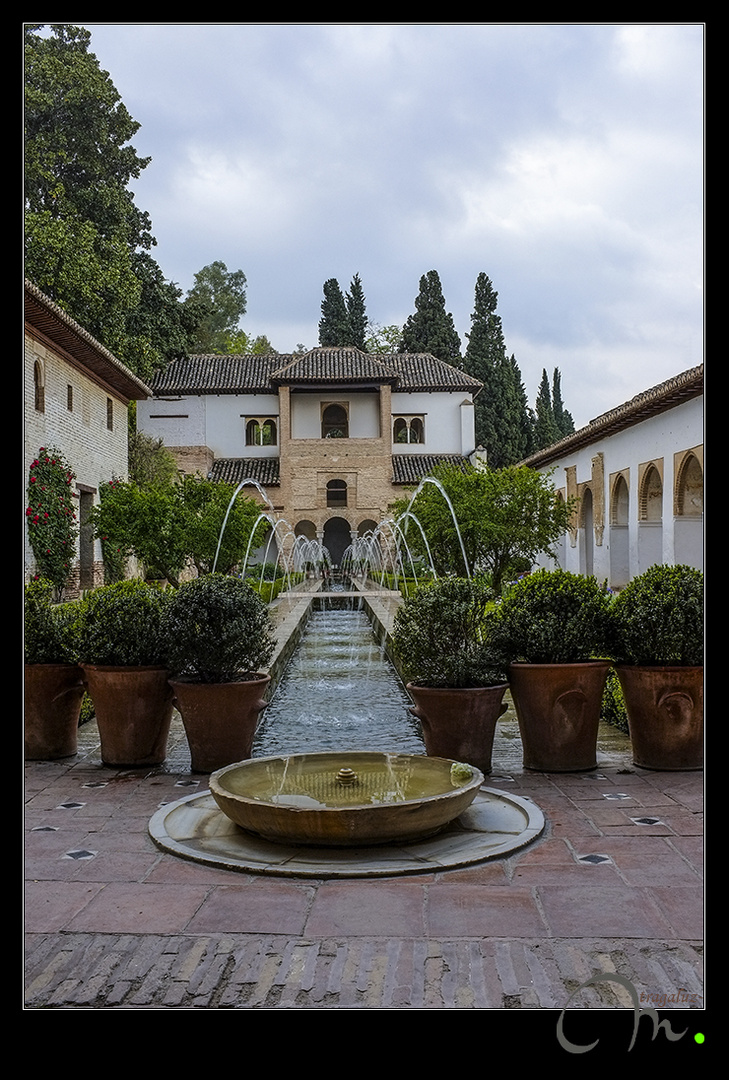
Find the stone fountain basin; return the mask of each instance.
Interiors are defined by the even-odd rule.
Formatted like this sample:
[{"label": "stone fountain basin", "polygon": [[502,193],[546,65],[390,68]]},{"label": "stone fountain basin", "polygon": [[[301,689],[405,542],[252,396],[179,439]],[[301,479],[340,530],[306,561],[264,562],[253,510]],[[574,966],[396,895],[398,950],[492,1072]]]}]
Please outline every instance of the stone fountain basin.
[{"label": "stone fountain basin", "polygon": [[330,752],[256,758],[228,765],[210,775],[210,791],[221,811],[240,828],[274,842],[312,846],[365,846],[418,840],[434,835],[468,808],[485,780],[481,771],[444,758],[373,752]]}]

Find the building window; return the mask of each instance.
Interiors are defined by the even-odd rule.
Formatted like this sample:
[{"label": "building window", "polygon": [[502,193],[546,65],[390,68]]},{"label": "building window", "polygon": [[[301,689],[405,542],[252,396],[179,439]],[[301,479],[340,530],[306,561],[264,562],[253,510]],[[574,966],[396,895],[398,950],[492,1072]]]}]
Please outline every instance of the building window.
[{"label": "building window", "polygon": [[406,415],[394,417],[393,430],[393,443],[406,444],[420,444],[424,443],[424,420],[423,416]]},{"label": "building window", "polygon": [[246,445],[251,446],[272,446],[277,444],[277,429],[275,420],[270,418],[252,418],[247,421],[246,426]]},{"label": "building window", "polygon": [[327,482],[327,507],[334,508],[345,508],[347,505],[347,485],[345,481],[340,479],[335,479]]},{"label": "building window", "polygon": [[73,411],[73,388],[71,384],[67,384],[67,411]]},{"label": "building window", "polygon": [[106,409],[106,425],[108,430],[113,431],[113,402],[111,398],[107,398]]},{"label": "building window", "polygon": [[45,398],[44,375],[42,366],[37,360],[34,365],[34,400],[36,412],[44,413],[45,409]]},{"label": "building window", "polygon": [[348,418],[348,414],[346,406],[338,403],[332,403],[327,405],[323,408],[321,425],[322,431],[322,438],[349,438]]}]

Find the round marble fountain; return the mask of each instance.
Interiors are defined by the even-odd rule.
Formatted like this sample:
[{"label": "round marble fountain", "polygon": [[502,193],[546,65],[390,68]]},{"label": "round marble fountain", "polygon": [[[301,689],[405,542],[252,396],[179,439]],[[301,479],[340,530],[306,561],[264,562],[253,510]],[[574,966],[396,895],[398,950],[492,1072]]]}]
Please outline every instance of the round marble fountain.
[{"label": "round marble fountain", "polygon": [[162,807],[152,819],[148,830],[156,844],[178,856],[235,870],[317,877],[388,875],[461,866],[518,850],[541,834],[545,823],[540,810],[529,800],[483,787],[484,775],[470,765],[422,755],[357,752],[332,752],[256,758],[230,765],[210,775],[210,789]]}]

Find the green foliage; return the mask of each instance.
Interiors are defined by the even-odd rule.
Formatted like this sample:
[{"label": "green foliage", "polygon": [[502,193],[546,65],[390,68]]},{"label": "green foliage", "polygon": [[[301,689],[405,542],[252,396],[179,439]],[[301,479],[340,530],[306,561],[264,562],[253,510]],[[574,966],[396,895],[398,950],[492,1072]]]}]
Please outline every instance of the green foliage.
[{"label": "green foliage", "polygon": [[49,580],[60,595],[70,576],[75,554],[75,542],[79,532],[71,490],[75,476],[63,455],[54,447],[41,447],[37,458],[31,463],[27,491],[26,517],[29,539],[38,569],[38,576]]},{"label": "green foliage", "polygon": [[[427,537],[437,573],[463,575],[465,571],[460,539],[465,549],[469,570],[490,574],[495,592],[500,593],[504,577],[521,561],[531,566],[539,554],[552,552],[552,547],[564,533],[574,508],[574,502],[557,500],[549,476],[523,466],[513,466],[500,469],[479,469],[469,466],[442,466],[433,470],[432,477],[442,485],[452,504],[456,522],[442,493],[435,484],[426,483],[412,504],[407,500],[399,500],[392,506],[396,516],[403,514],[410,504]],[[408,545],[415,554],[425,555],[419,529],[408,530]]]},{"label": "green foliage", "polygon": [[[200,575],[212,572],[217,553],[216,570],[228,572],[244,559],[261,507],[253,500],[238,495],[231,505],[235,489],[232,485],[187,475],[180,477],[173,483],[159,483],[142,486],[128,481],[113,480],[103,487],[99,503],[90,513],[96,536],[119,558],[126,559],[134,555],[153,573],[161,574],[176,588],[182,569],[191,561]],[[252,551],[262,541],[265,525],[260,522],[250,545]],[[227,512],[228,516],[218,552],[218,543]]]},{"label": "green foliage", "polygon": [[137,579],[114,582],[96,589],[86,595],[79,605],[79,617],[81,640],[81,661],[89,664],[119,666],[159,665],[164,663],[164,645],[161,630],[163,612],[168,601],[168,594],[156,586],[148,585]]},{"label": "green foliage", "polygon": [[501,602],[488,617],[488,639],[507,662],[520,661],[537,664],[576,663],[610,655],[611,636],[610,595],[595,579],[561,570],[540,570],[512,584],[505,592]]},{"label": "green foliage", "polygon": [[482,273],[477,278],[471,332],[467,335],[468,341],[462,368],[484,384],[475,401],[475,445],[485,447],[489,464],[496,469],[516,463],[526,457],[531,448],[531,430],[532,422],[519,370],[514,357],[507,358],[500,316],[496,314],[498,296],[487,276]]},{"label": "green foliage", "polygon": [[704,642],[704,580],[702,571],[686,565],[655,565],[633,579],[614,599],[610,608],[615,637],[614,659],[618,662],[647,666],[703,666]]},{"label": "green foliage", "polygon": [[218,260],[204,267],[195,274],[193,287],[189,290],[186,303],[195,304],[206,313],[198,325],[191,343],[191,351],[202,353],[225,353],[228,349],[228,342],[235,333],[247,307],[246,277],[242,270],[228,271],[226,264]]},{"label": "green foliage", "polygon": [[345,298],[349,331],[349,344],[360,350],[365,350],[366,333],[368,322],[366,312],[366,306],[364,293],[359,275],[355,273]]},{"label": "green foliage", "polygon": [[629,727],[627,713],[621,686],[615,670],[609,669],[601,706],[601,719],[613,726],[625,734],[629,734]]},{"label": "green foliage", "polygon": [[487,609],[493,604],[494,596],[490,588],[479,580],[451,577],[446,577],[420,587],[404,601],[397,611],[393,627],[392,644],[408,681],[424,686],[459,688],[499,685],[506,682],[504,667],[482,636]]},{"label": "green foliage", "polygon": [[408,318],[403,328],[401,350],[412,353],[429,353],[444,362],[456,366],[460,366],[461,358],[461,343],[456,331],[452,315],[446,312],[445,303],[439,275],[434,269],[421,277],[419,292],[415,300],[415,313]]},{"label": "green foliage", "polygon": [[77,663],[79,656],[79,631],[76,604],[54,604],[52,599],[53,585],[50,581],[38,579],[26,584],[24,592],[24,656],[26,664],[46,664]]},{"label": "green foliage", "polygon": [[168,667],[173,674],[204,683],[225,682],[251,678],[269,663],[275,647],[273,628],[264,602],[248,584],[238,578],[216,573],[185,582],[171,595],[163,622]]},{"label": "green foliage", "polygon": [[321,346],[328,347],[346,346],[353,344],[350,340],[351,332],[346,303],[339,284],[337,280],[333,278],[324,282],[323,291],[324,296],[321,305],[321,318],[319,324],[319,342]]}]

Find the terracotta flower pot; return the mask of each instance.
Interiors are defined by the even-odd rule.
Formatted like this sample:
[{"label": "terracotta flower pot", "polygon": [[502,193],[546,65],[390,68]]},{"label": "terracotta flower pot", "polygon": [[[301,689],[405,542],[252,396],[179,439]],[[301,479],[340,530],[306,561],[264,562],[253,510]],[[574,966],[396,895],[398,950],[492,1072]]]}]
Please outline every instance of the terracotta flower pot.
[{"label": "terracotta flower pot", "polygon": [[77,754],[79,717],[85,690],[81,668],[73,664],[26,664],[25,668],[24,691],[25,758],[29,760],[52,760]]},{"label": "terracotta flower pot", "polygon": [[409,711],[420,720],[427,756],[448,758],[471,764],[487,775],[491,772],[491,762],[496,723],[507,708],[502,699],[508,687],[506,683],[497,686],[481,688],[428,688],[407,683],[407,689],[416,705]]},{"label": "terracotta flower pot", "polygon": [[672,771],[695,770],[703,768],[703,666],[653,667],[617,665],[616,670],[624,697],[635,764],[648,769]]},{"label": "terracotta flower pot", "polygon": [[157,666],[131,666],[123,667],[83,664],[83,670],[89,694],[93,701],[100,738],[102,759],[105,765],[136,767],[160,764],[165,760],[173,708],[172,693],[168,681],[169,673],[165,668]]},{"label": "terracotta flower pot", "polygon": [[191,755],[192,771],[208,773],[251,757],[252,746],[260,712],[268,705],[263,696],[271,676],[265,675],[255,679],[222,683],[199,683],[178,679],[170,680],[175,702],[183,722]]},{"label": "terracotta flower pot", "polygon": [[541,664],[513,663],[509,666],[509,683],[521,734],[524,767],[540,771],[569,772],[595,768],[597,764],[597,738],[603,693],[610,665],[607,661],[589,661],[575,664]]}]

